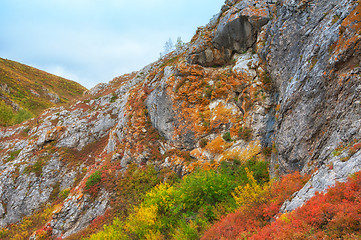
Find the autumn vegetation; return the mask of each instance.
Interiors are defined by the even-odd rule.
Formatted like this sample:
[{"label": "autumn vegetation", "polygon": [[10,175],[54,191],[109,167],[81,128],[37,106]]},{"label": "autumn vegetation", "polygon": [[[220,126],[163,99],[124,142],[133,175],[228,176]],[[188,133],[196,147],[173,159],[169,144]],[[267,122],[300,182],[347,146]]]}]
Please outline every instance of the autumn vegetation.
[{"label": "autumn vegetation", "polygon": [[[0,126],[8,126],[20,123],[26,120],[39,115],[43,110],[57,105],[66,103],[72,100],[79,98],[86,89],[78,83],[53,75],[26,65],[6,59],[0,58],[0,82],[1,86],[0,91]],[[54,94],[58,95],[59,99],[56,101],[50,97]],[[15,110],[11,103],[17,104],[19,108]]]},{"label": "autumn vegetation", "polygon": [[150,166],[141,170],[133,164],[125,175],[136,173],[136,178],[130,178],[129,186],[124,182],[118,189],[121,196],[117,200],[124,199],[116,206],[124,210],[113,213],[114,219],[103,226],[101,231],[89,237],[89,239],[237,239],[308,239],[313,236],[319,239],[358,239],[361,233],[360,220],[361,173],[350,177],[347,183],[337,183],[335,187],[330,188],[326,194],[319,193],[303,206],[292,213],[280,213],[280,208],[284,201],[288,199],[308,181],[309,176],[295,172],[278,179],[269,179],[268,165],[265,161],[249,160],[243,162],[235,161],[222,161],[217,167],[209,168],[199,168],[181,179],[174,175],[166,181],[161,181],[162,177]]},{"label": "autumn vegetation", "polygon": [[188,175],[180,179],[176,177],[171,180],[164,182],[159,181],[155,186],[146,191],[138,204],[133,206],[127,214],[117,216],[110,225],[104,227],[104,230],[90,237],[90,239],[199,239],[202,235],[204,231],[223,216],[234,211],[237,207],[237,202],[232,194],[237,186],[244,186],[249,183],[248,177],[249,171],[254,170],[253,177],[253,181],[262,186],[268,182],[268,167],[267,163],[250,160],[243,164],[238,161],[228,162],[224,161],[218,168],[206,170],[200,168]]}]

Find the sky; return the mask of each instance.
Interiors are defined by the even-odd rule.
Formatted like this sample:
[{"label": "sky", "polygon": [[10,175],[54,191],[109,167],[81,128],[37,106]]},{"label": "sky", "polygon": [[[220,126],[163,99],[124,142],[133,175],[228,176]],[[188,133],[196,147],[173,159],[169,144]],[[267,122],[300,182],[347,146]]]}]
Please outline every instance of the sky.
[{"label": "sky", "polygon": [[137,70],[157,60],[164,49],[165,42],[170,38],[175,42],[178,36],[185,42],[189,42],[198,27],[206,25],[213,16],[219,12],[225,0],[72,0],[0,0],[0,57],[20,62],[37,68],[78,82],[84,86],[90,88],[101,82],[108,82],[117,76]]}]

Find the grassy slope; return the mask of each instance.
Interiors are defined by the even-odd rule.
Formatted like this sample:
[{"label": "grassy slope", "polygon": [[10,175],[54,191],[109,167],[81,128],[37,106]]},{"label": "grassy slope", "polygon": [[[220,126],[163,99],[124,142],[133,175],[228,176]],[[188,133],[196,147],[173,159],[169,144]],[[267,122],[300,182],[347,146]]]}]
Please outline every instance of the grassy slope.
[{"label": "grassy slope", "polygon": [[[18,123],[31,117],[39,115],[44,109],[71,101],[80,97],[86,88],[77,83],[48,73],[26,65],[10,60],[0,58],[0,84],[4,86],[6,83],[8,91],[0,88],[0,126],[6,126]],[[8,99],[13,102],[19,105],[21,110],[17,112],[10,106],[8,100],[5,101],[4,98]],[[56,94],[60,97],[60,102],[56,104],[50,101],[52,99],[48,93]]]}]

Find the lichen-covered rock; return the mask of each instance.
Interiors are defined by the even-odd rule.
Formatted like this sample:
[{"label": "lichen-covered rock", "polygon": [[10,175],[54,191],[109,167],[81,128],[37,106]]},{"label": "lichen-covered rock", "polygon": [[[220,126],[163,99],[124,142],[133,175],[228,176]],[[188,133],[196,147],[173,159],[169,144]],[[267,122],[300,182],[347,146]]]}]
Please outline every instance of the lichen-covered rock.
[{"label": "lichen-covered rock", "polygon": [[340,141],[346,143],[361,137],[360,112],[359,104],[360,100],[360,69],[355,62],[360,62],[360,37],[357,28],[360,17],[358,2],[345,0],[339,1],[318,0],[320,1],[284,1],[277,6],[277,13],[264,29],[265,33],[261,50],[261,57],[267,62],[269,74],[277,87],[277,91],[279,95],[276,128],[275,146],[277,151],[273,172],[285,173],[296,170],[308,172],[316,166],[322,166]]}]

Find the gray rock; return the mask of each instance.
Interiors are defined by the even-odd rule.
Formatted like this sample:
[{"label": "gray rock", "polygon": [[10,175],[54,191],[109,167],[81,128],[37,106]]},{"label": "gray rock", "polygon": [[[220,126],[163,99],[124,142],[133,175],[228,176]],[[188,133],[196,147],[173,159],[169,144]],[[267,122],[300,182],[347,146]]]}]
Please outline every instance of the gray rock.
[{"label": "gray rock", "polygon": [[[281,208],[281,212],[288,212],[300,207],[315,195],[316,192],[326,192],[328,188],[334,186],[336,182],[346,182],[350,175],[356,172],[361,171],[361,151],[359,151],[348,160],[349,161],[344,162],[340,161],[340,157],[335,157],[330,160],[329,164],[322,166],[317,172],[315,172],[311,178],[302,189],[295,193],[291,200],[287,201],[283,204]],[[328,167],[327,165],[332,166],[332,168]]]},{"label": "gray rock", "polygon": [[220,22],[217,27],[213,41],[214,46],[218,49],[226,48],[239,53],[248,49],[252,47],[256,40],[256,34],[254,29],[246,16],[242,16],[238,9],[231,9],[227,14]]},{"label": "gray rock", "polygon": [[[43,204],[47,202],[55,184],[60,180],[62,175],[66,169],[61,169],[64,171],[60,171],[61,165],[58,158],[52,158],[42,167],[42,175],[38,177],[32,172],[28,173],[21,173],[25,168],[19,171],[20,175],[16,179],[11,176],[15,174],[16,168],[9,167],[2,171],[0,178],[0,201],[4,204],[6,204],[6,209],[2,206],[3,210],[0,209],[0,226],[4,227],[8,225],[19,221],[23,216],[31,215],[34,211],[39,209]],[[34,158],[34,162],[38,159]]]},{"label": "gray rock", "polygon": [[[338,40],[341,21],[354,9],[354,1],[348,0],[334,1],[320,0],[316,2],[308,3],[300,1],[285,1],[277,6],[277,17],[270,21],[264,29],[265,33],[264,46],[260,51],[262,59],[267,61],[269,73],[277,88],[279,99],[280,109],[275,127],[276,136],[274,140],[278,151],[277,162],[281,174],[297,170],[308,172],[317,166],[321,166],[327,159],[336,143],[341,139],[345,143],[360,138],[360,123],[361,111],[354,103],[360,100],[361,96],[356,90],[360,85],[360,75],[354,74],[360,70],[347,67],[338,67],[333,60],[332,44]],[[346,56],[340,56],[339,61],[348,62]],[[334,16],[341,16],[338,22],[333,21]],[[347,132],[351,125],[353,131]],[[349,51],[355,51],[351,45]]]},{"label": "gray rock", "polygon": [[236,63],[232,70],[237,73],[242,73],[247,75],[251,78],[254,79],[257,75],[256,69],[257,69],[260,63],[259,64],[259,59],[257,54],[245,53],[247,54],[236,55],[235,58]]},{"label": "gray rock", "polygon": [[173,103],[170,97],[167,93],[165,81],[162,81],[163,84],[160,84],[160,86],[152,91],[152,92],[148,97],[146,101],[146,105],[151,119],[152,124],[166,139],[171,141],[174,134],[175,113],[172,107]]},{"label": "gray rock", "polygon": [[264,1],[258,1],[257,6],[255,2],[256,1],[249,0],[243,1],[231,7],[232,2],[228,2],[222,9],[222,12],[215,17],[206,27],[197,29],[196,39],[190,46],[188,52],[189,55],[187,59],[189,63],[195,64],[199,64],[203,66],[217,66],[227,64],[231,59],[233,53],[240,53],[250,48],[254,48],[257,38],[258,33],[263,25],[264,25],[268,22],[270,14],[268,8],[268,4]]},{"label": "gray rock", "polygon": [[53,235],[60,237],[61,233],[63,237],[67,237],[75,233],[89,225],[97,216],[103,215],[108,207],[109,203],[109,194],[106,192],[98,194],[100,195],[95,201],[91,200],[86,197],[79,199],[75,196],[69,198],[65,201],[63,206],[61,210],[57,214],[56,212],[53,219],[50,223],[53,230]]}]

